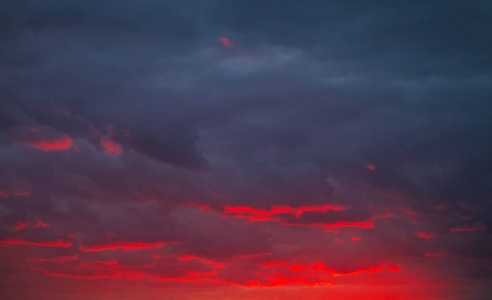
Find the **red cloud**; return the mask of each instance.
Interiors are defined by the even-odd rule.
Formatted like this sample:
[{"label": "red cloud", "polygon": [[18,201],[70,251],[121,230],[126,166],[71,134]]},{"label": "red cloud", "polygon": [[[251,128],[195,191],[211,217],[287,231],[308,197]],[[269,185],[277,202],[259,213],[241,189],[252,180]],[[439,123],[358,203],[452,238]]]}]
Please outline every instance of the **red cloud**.
[{"label": "red cloud", "polygon": [[468,232],[485,231],[487,226],[476,223],[477,224],[469,225],[463,225],[451,228],[450,232]]},{"label": "red cloud", "polygon": [[16,191],[0,190],[0,197],[6,198],[12,196],[12,195],[17,196],[26,196],[30,195],[30,192],[28,191]]},{"label": "red cloud", "polygon": [[273,206],[270,210],[256,209],[251,207],[241,206],[231,207],[233,206],[224,206],[224,215],[227,216],[239,218],[244,218],[252,220],[277,220],[273,217],[277,214],[281,214],[283,213],[296,215],[294,216],[299,217],[305,212],[325,212],[329,210],[339,211],[347,209],[346,207],[330,205],[320,205],[318,206],[310,206],[300,207],[294,208],[290,206]]},{"label": "red cloud", "polygon": [[30,140],[26,140],[18,141],[24,144],[32,146],[45,151],[57,151],[69,149],[72,145],[72,140],[68,135],[64,134],[61,137],[53,139],[42,139]]},{"label": "red cloud", "polygon": [[223,47],[230,48],[232,48],[234,45],[228,38],[224,37],[220,37],[217,41],[221,43]]},{"label": "red cloud", "polygon": [[416,233],[416,236],[420,238],[427,239],[431,239],[435,236],[431,233],[422,231],[420,231]]},{"label": "red cloud", "polygon": [[24,245],[31,246],[52,247],[71,247],[73,242],[69,241],[64,241],[60,240],[54,241],[50,241],[38,242],[30,241],[15,239],[7,239],[5,240],[0,240],[0,245]]},{"label": "red cloud", "polygon": [[376,267],[371,267],[367,269],[360,269],[350,272],[345,273],[339,272],[326,268],[324,263],[322,262],[316,262],[316,263],[310,266],[299,264],[295,264],[287,268],[287,270],[295,271],[299,272],[300,271],[305,271],[309,270],[314,271],[322,271],[328,273],[330,273],[332,277],[350,276],[355,275],[362,273],[370,274],[371,273],[378,272],[384,270],[384,264],[380,266]]},{"label": "red cloud", "polygon": [[333,272],[332,275],[334,277],[347,276],[351,276],[363,273],[370,274],[376,272],[378,272],[384,270],[384,264],[378,267],[371,267],[368,269],[360,269],[353,272],[347,273],[341,273]]},{"label": "red cloud", "polygon": [[[330,205],[321,205],[317,206],[310,206],[294,208],[289,206],[275,206],[268,210],[260,209],[244,206],[235,206],[237,207],[227,206],[223,207],[222,215],[227,217],[247,219],[253,221],[273,221],[280,222],[284,225],[289,226],[306,226],[323,227],[328,231],[334,228],[347,227],[351,227],[374,228],[374,220],[378,218],[385,218],[392,215],[388,213],[372,217],[368,220],[364,221],[352,221],[322,222],[297,222],[303,214],[305,212],[317,212],[324,213],[331,210],[334,211],[339,211],[349,209],[345,207]],[[288,214],[296,216],[294,219],[285,218]]]},{"label": "red cloud", "polygon": [[[30,225],[32,224],[30,222],[22,223],[24,222],[19,222],[11,229],[16,230],[20,230]],[[41,220],[37,220],[37,222],[31,226],[34,229],[43,227],[47,227],[51,226]]]},{"label": "red cloud", "polygon": [[371,163],[372,164],[366,164],[365,167],[370,170],[373,171],[375,170],[375,165]]},{"label": "red cloud", "polygon": [[387,269],[387,271],[397,272],[401,272],[403,271],[399,269],[399,267],[393,264],[391,265],[389,265]]},{"label": "red cloud", "polygon": [[14,227],[11,228],[14,230],[20,230],[29,225],[31,224],[29,222],[23,223],[25,222],[21,222],[17,223]]},{"label": "red cloud", "polygon": [[122,151],[122,145],[115,142],[108,138],[104,138],[102,137],[100,141],[100,145],[110,154],[115,155],[121,155]]},{"label": "red cloud", "polygon": [[447,251],[443,250],[437,250],[433,252],[427,251],[425,254],[426,257],[440,257],[449,256],[449,253]]},{"label": "red cloud", "polygon": [[127,250],[144,249],[155,248],[169,244],[166,242],[157,242],[153,243],[137,242],[114,242],[112,243],[99,245],[87,246],[89,247],[80,246],[80,250],[83,251],[88,251],[92,252],[99,251],[119,249]]}]

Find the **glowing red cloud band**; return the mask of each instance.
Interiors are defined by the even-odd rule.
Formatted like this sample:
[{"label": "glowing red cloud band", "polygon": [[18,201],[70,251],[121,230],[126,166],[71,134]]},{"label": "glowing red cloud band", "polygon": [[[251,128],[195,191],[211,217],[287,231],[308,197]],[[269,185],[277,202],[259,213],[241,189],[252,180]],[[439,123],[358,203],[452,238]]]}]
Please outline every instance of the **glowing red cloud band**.
[{"label": "glowing red cloud band", "polygon": [[12,226],[12,230],[20,230],[26,227],[27,226],[31,224],[29,222],[23,223],[24,222],[20,222],[18,223],[13,227]]},{"label": "glowing red cloud band", "polygon": [[321,205],[317,206],[310,206],[294,208],[290,206],[273,206],[270,210],[256,209],[251,207],[241,206],[231,207],[233,206],[224,206],[224,214],[230,214],[238,217],[242,217],[252,219],[268,219],[276,214],[287,213],[296,215],[296,217],[300,217],[304,212],[325,212],[331,210],[338,211],[347,209],[346,207],[330,205]]},{"label": "glowing red cloud band", "polygon": [[463,225],[452,228],[451,229],[450,231],[453,232],[468,232],[485,231],[487,226],[479,224],[475,224],[473,225]]},{"label": "glowing red cloud band", "polygon": [[20,222],[15,225],[12,229],[13,230],[20,230],[30,225],[32,226],[30,227],[36,229],[38,228],[47,227],[51,226],[49,224],[45,223],[41,220],[37,220],[37,222],[31,225],[31,223],[29,222]]},{"label": "glowing red cloud band", "polygon": [[73,141],[72,140],[68,135],[64,134],[64,135],[57,139],[47,140],[49,139],[31,140],[27,140],[21,141],[21,143],[46,151],[56,151],[65,150],[69,149],[72,145]]},{"label": "glowing red cloud band", "polygon": [[315,227],[324,227],[326,232],[333,232],[334,228],[350,227],[371,228],[375,228],[374,222],[376,219],[383,218],[391,217],[391,213],[387,213],[387,214],[376,216],[371,217],[368,221],[355,221],[357,222],[342,221],[330,223],[305,223],[307,224],[299,223],[292,223],[282,222],[282,225],[288,226],[292,226]]},{"label": "glowing red cloud band", "polygon": [[91,252],[109,250],[121,249],[126,250],[144,249],[155,248],[163,246],[168,244],[169,243],[165,242],[145,243],[143,242],[114,242],[116,243],[104,244],[100,245],[88,246],[89,247],[80,246],[80,250],[83,251],[87,251]]},{"label": "glowing red cloud band", "polygon": [[421,232],[417,232],[416,235],[417,237],[425,239],[430,239],[434,238],[434,234],[428,232],[420,231]]},{"label": "glowing red cloud band", "polygon": [[[247,219],[253,221],[273,221],[280,222],[285,226],[323,227],[328,231],[335,229],[333,228],[349,227],[374,228],[374,219],[383,218],[391,217],[391,213],[386,213],[382,215],[374,216],[366,221],[356,221],[352,222],[348,221],[343,221],[328,223],[301,223],[285,221],[279,216],[282,214],[292,214],[299,218],[301,217],[304,212],[319,212],[323,213],[330,210],[339,211],[348,209],[347,207],[331,205],[321,205],[317,206],[310,206],[294,208],[289,206],[275,206],[268,210],[260,209],[244,206],[223,206],[222,216],[233,218]],[[209,210],[211,208],[194,205],[190,205],[202,209]]]},{"label": "glowing red cloud band", "polygon": [[69,241],[64,241],[60,240],[54,241],[38,242],[22,240],[14,239],[8,239],[4,240],[0,240],[0,245],[24,245],[31,246],[52,247],[71,247],[73,242]]},{"label": "glowing red cloud band", "polygon": [[[377,267],[371,267],[367,269],[362,269],[356,270],[352,272],[344,273],[339,272],[326,268],[324,262],[317,262],[311,266],[300,264],[294,264],[286,269],[289,270],[298,272],[303,271],[320,271],[328,273],[333,277],[351,276],[363,273],[369,274],[382,271],[385,269],[385,265],[383,264]],[[390,265],[392,272],[395,268],[399,270],[397,266],[393,265]]]},{"label": "glowing red cloud band", "polygon": [[[385,265],[363,269],[357,269],[351,272],[341,272],[327,268],[323,262],[317,262],[311,265],[294,264],[287,268],[283,267],[287,262],[281,262],[263,265],[268,269],[258,269],[255,273],[257,278],[245,282],[222,278],[220,269],[225,269],[229,266],[192,255],[177,257],[179,261],[200,260],[202,264],[211,265],[213,270],[188,270],[185,275],[172,276],[158,275],[149,268],[154,265],[121,265],[117,260],[97,261],[91,262],[80,260],[79,255],[48,258],[38,258],[28,259],[31,269],[42,272],[45,276],[74,278],[79,279],[122,279],[149,278],[162,281],[213,281],[245,287],[274,287],[292,285],[316,286],[321,285],[332,285],[336,284],[329,278],[333,278],[363,274],[371,274],[376,272],[385,271]],[[403,272],[395,265],[389,265],[386,270],[389,272]],[[52,266],[60,266],[59,270],[54,270]],[[272,271],[268,271],[269,267],[274,268]]]},{"label": "glowing red cloud band", "polygon": [[211,265],[213,269],[222,269],[226,268],[224,263],[219,263],[212,260],[210,260],[190,255],[192,256],[180,256],[176,258],[182,261],[186,261],[194,259],[196,259],[200,260],[201,263],[205,265]]},{"label": "glowing red cloud band", "polygon": [[442,257],[449,256],[449,253],[443,250],[438,250],[434,252],[429,252],[428,250],[425,254],[426,257]]},{"label": "glowing red cloud band", "polygon": [[101,138],[100,143],[100,144],[107,152],[108,153],[112,155],[121,155],[122,151],[122,147],[121,144],[119,144],[111,140],[112,139]]},{"label": "glowing red cloud band", "polygon": [[16,196],[29,196],[30,194],[30,192],[28,191],[16,191],[0,190],[0,197],[7,198],[13,195]]},{"label": "glowing red cloud band", "polygon": [[389,265],[387,269],[387,271],[396,272],[403,272],[399,267],[393,264],[391,265]]}]

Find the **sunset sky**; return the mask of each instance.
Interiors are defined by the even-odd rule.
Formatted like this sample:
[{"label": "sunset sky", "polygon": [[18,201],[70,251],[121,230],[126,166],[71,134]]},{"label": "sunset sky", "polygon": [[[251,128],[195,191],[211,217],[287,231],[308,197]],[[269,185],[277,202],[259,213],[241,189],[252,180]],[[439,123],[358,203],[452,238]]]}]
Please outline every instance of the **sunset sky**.
[{"label": "sunset sky", "polygon": [[492,294],[492,1],[467,1],[193,0],[159,1],[99,0],[1,0],[0,9],[0,300],[256,300],[260,299],[487,300]]}]

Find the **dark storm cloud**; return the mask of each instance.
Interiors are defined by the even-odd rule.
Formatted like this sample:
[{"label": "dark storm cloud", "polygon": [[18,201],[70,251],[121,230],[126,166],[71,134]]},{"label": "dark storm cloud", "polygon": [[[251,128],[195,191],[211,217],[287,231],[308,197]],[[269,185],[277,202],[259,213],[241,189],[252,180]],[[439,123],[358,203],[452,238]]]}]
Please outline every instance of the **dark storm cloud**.
[{"label": "dark storm cloud", "polygon": [[[260,262],[297,261],[308,265],[322,260],[341,273],[376,267],[390,259],[423,258],[426,252],[450,254],[448,259],[472,259],[453,266],[454,272],[470,278],[487,278],[486,266],[472,271],[478,258],[490,264],[490,204],[492,169],[487,143],[492,140],[490,52],[491,5],[485,1],[375,1],[282,1],[4,1],[0,6],[0,39],[3,45],[0,61],[0,207],[2,240],[53,241],[60,239],[73,242],[64,255],[94,256],[90,259],[111,258],[104,251],[80,254],[79,247],[128,243],[173,243],[151,251],[169,256],[148,273],[154,276],[183,277],[187,271],[210,272],[212,268],[196,261],[179,261],[172,256],[189,255],[230,263],[239,257],[259,255],[218,273],[221,280],[245,284],[254,279]],[[304,207],[341,204],[347,210],[279,214],[266,221],[251,222],[224,213],[224,206],[253,208],[268,211],[274,206]],[[321,224],[371,222],[374,228],[337,228],[338,233],[323,232]],[[417,238],[417,231],[433,233],[432,239]],[[217,39],[227,37],[233,45],[225,48]],[[51,226],[44,228],[32,228],[39,219]],[[452,228],[477,228],[481,230],[452,232]],[[20,230],[12,230],[19,223],[30,223]],[[65,136],[73,143],[56,144]],[[360,244],[370,250],[361,254]],[[132,260],[120,253],[119,260]],[[47,266],[54,273],[62,268]]]}]

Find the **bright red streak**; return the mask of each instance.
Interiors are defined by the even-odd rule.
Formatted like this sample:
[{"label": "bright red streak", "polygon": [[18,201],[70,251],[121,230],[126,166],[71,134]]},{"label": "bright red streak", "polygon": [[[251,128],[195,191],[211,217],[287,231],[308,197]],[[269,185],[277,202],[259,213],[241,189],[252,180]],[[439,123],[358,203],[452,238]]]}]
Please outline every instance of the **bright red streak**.
[{"label": "bright red streak", "polygon": [[417,237],[425,239],[431,239],[435,236],[433,234],[428,232],[420,231],[421,232],[417,232],[416,235]]},{"label": "bright red streak", "polygon": [[45,139],[37,140],[30,140],[22,141],[22,143],[38,148],[45,151],[57,151],[69,149],[72,145],[73,141],[72,140],[68,135],[64,134],[63,136],[57,139],[49,140]]},{"label": "bright red streak", "polygon": [[83,251],[87,251],[91,252],[108,250],[121,249],[128,250],[143,249],[156,248],[168,244],[167,242],[143,243],[145,242],[114,242],[116,243],[109,244],[97,245],[85,247],[84,246],[80,246],[80,250]]},{"label": "bright red streak", "polygon": [[380,271],[384,270],[384,264],[378,267],[370,267],[369,269],[365,269],[357,270],[353,272],[347,273],[335,273],[337,272],[332,273],[332,276],[335,277],[346,276],[350,276],[359,274],[364,273],[369,274]]},{"label": "bright red streak", "polygon": [[211,268],[216,269],[221,268],[225,268],[225,266],[223,263],[219,263],[211,260],[209,260],[195,256],[192,255],[188,256],[180,256],[176,258],[182,261],[186,261],[194,259],[196,259],[200,260],[202,264],[210,265],[214,266]]},{"label": "bright red streak", "polygon": [[41,220],[37,220],[37,223],[32,225],[32,228],[38,228],[45,227],[49,227],[50,225],[46,223]]},{"label": "bright red streak", "polygon": [[31,224],[29,222],[23,223],[24,222],[20,222],[16,224],[12,229],[13,230],[20,230],[29,225]]},{"label": "bright red streak", "polygon": [[234,217],[251,219],[252,220],[265,220],[274,219],[273,216],[277,214],[286,213],[293,214],[299,217],[305,212],[325,212],[331,210],[338,211],[347,209],[346,207],[331,205],[320,205],[318,206],[309,206],[294,208],[290,206],[273,206],[270,210],[258,209],[250,207],[242,206],[238,206],[234,207],[230,206],[224,206],[224,214]]},{"label": "bright red streak", "polygon": [[73,242],[69,241],[65,241],[59,240],[55,241],[39,242],[30,241],[13,239],[7,239],[5,240],[0,240],[0,244],[5,245],[25,245],[32,246],[53,247],[71,247]]}]

